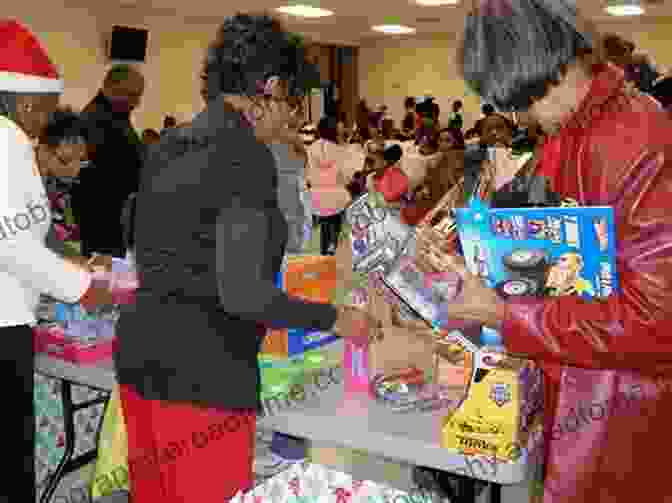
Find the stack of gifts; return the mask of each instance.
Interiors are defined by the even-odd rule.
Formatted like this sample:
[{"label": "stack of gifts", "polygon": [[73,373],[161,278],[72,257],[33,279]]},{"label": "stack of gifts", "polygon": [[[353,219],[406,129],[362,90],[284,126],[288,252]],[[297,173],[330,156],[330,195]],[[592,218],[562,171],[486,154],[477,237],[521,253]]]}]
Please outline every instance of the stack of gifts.
[{"label": "stack of gifts", "polygon": [[115,328],[120,312],[120,305],[133,303],[134,293],[138,286],[137,275],[124,261],[114,259],[111,272],[98,272],[94,274],[94,280],[106,282],[113,294],[116,303],[111,306],[102,306],[88,313],[79,303],[69,304],[60,302],[46,296],[42,296],[37,309],[37,323],[33,330],[36,350],[64,360],[82,364],[92,364],[112,356],[116,346]]},{"label": "stack of gifts", "polygon": [[[338,339],[333,333],[290,328],[269,330],[263,342],[261,351],[258,359],[261,373],[261,397],[264,408],[272,409],[277,406],[287,406],[287,397],[291,395],[291,390],[301,387],[314,380],[315,376],[326,369],[336,367],[340,364],[340,360],[333,357],[326,349]],[[315,302],[328,303],[336,286],[336,264],[333,256],[291,255],[286,257],[275,284],[292,296]],[[264,410],[267,414],[273,410]]]}]

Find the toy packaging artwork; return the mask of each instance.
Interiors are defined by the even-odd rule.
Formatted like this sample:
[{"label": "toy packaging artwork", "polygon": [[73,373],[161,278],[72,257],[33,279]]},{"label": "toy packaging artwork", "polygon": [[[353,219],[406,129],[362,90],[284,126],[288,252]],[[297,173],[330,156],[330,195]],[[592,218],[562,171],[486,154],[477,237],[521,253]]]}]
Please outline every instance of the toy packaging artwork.
[{"label": "toy packaging artwork", "polygon": [[386,271],[401,253],[406,246],[412,235],[412,229],[401,221],[399,217],[392,213],[382,200],[382,196],[373,192],[369,192],[363,195],[352,203],[346,210],[345,214],[347,223],[351,229],[353,266],[355,271],[366,272],[381,268]]},{"label": "toy packaging artwork", "polygon": [[461,280],[456,274],[449,272],[426,274],[417,267],[413,252],[404,252],[390,269],[389,273],[383,278],[384,283],[420,318],[432,325],[441,325],[442,315],[448,303],[458,295],[461,289]]},{"label": "toy packaging artwork", "polygon": [[618,289],[618,279],[615,259],[616,253],[613,209],[609,207],[571,207],[504,209],[491,209],[476,199],[470,206],[456,211],[458,229],[467,267],[505,298],[516,296],[547,296],[578,295],[585,298],[606,297]]},{"label": "toy packaging artwork", "polygon": [[[315,302],[328,303],[333,296],[336,285],[336,263],[334,256],[295,255],[286,257],[281,271],[276,280],[276,285],[292,296]],[[338,340],[337,336],[329,332],[311,331],[300,329],[284,329],[270,330],[264,340],[261,352],[265,354],[287,357],[301,354],[305,351],[317,348]]]},{"label": "toy packaging artwork", "polygon": [[430,245],[435,256],[453,255],[449,245],[455,226],[455,222],[448,208],[452,205],[453,199],[450,192],[427,214],[414,230],[411,238],[407,240],[407,244],[395,261],[388,269],[384,279],[386,286],[400,298],[410,311],[430,325],[449,329],[448,320],[443,320],[441,314],[446,312],[445,306],[461,292],[461,280],[456,274],[448,272],[429,274],[422,272],[416,265],[416,250],[419,254],[421,249],[417,247],[417,242],[422,241]]}]

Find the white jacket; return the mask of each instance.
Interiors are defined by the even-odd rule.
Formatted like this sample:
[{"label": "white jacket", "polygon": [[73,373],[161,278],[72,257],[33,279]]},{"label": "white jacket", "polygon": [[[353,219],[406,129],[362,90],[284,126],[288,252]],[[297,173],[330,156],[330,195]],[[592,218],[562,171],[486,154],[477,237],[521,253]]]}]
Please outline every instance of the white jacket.
[{"label": "white jacket", "polygon": [[33,146],[27,135],[15,124],[7,118],[0,117],[0,327],[35,323],[34,313],[41,292],[65,302],[77,302],[89,287],[91,280],[89,273],[59,257],[45,246],[45,239],[51,224],[51,214],[45,189],[37,167]]}]

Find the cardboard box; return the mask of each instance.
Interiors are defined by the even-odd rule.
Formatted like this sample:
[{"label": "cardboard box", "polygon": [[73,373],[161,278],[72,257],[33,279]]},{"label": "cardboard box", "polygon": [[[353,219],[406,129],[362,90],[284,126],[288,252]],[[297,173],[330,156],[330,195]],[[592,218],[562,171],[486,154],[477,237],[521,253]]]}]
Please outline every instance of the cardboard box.
[{"label": "cardboard box", "polygon": [[478,454],[492,456],[503,461],[516,461],[520,456],[520,449],[524,446],[533,424],[542,412],[543,404],[543,382],[540,368],[533,362],[501,354],[481,352],[476,354],[477,364],[466,398],[461,406],[444,419],[441,438],[443,447],[467,454]]},{"label": "cardboard box", "polygon": [[[330,303],[336,288],[336,261],[334,256],[323,256],[304,255],[288,257],[282,271],[276,279],[276,284],[290,295],[314,302]],[[300,329],[286,329],[282,330],[270,330],[264,341],[261,352],[265,354],[280,356],[293,356],[309,350],[315,349],[338,340],[337,336],[327,332],[311,331]]]}]

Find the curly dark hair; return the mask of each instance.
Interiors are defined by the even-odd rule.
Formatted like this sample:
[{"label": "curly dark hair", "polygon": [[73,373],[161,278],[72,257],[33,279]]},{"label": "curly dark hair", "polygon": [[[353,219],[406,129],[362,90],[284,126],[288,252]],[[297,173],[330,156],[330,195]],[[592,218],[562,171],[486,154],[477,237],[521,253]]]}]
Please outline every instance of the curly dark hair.
[{"label": "curly dark hair", "polygon": [[87,138],[86,125],[79,115],[70,108],[58,108],[52,115],[48,123],[40,137],[40,143],[47,145],[54,148],[64,144],[85,143]]},{"label": "curly dark hair", "polygon": [[278,20],[266,15],[238,14],[226,19],[218,30],[216,39],[209,48],[203,74],[207,87],[207,99],[211,100],[224,93],[252,96],[259,94],[259,84],[265,82],[270,76],[277,76],[288,84],[288,91],[291,96],[302,96],[308,89],[319,86],[320,78],[318,67],[307,61],[305,46],[301,37],[286,31]]}]

